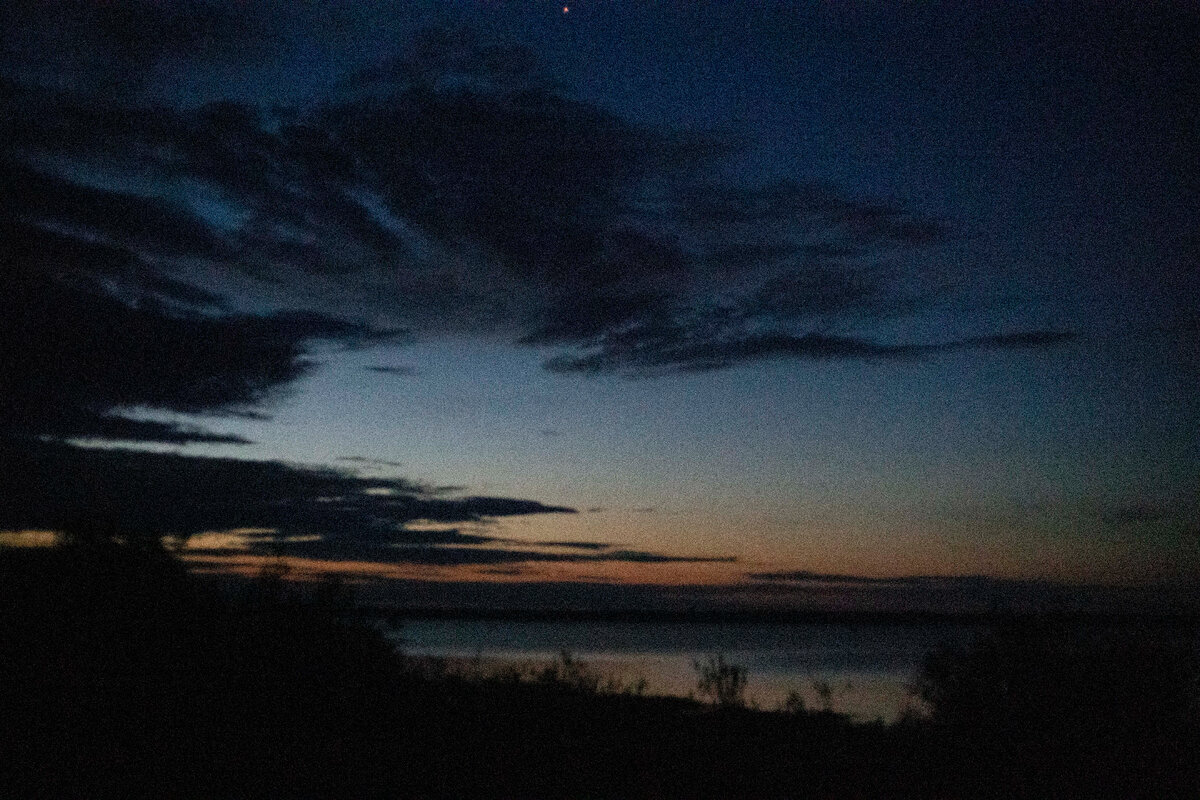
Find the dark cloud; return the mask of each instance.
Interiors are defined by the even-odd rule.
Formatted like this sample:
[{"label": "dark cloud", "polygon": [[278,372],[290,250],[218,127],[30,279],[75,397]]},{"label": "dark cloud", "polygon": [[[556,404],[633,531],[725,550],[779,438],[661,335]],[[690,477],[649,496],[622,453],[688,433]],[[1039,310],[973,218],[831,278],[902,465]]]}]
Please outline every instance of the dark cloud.
[{"label": "dark cloud", "polygon": [[557,372],[603,373],[619,371],[649,375],[670,371],[700,371],[722,369],[741,363],[771,358],[794,358],[810,360],[910,360],[953,351],[1035,349],[1053,347],[1076,340],[1076,335],[1068,332],[1034,331],[925,344],[889,344],[863,338],[809,333],[801,335],[773,332],[740,336],[723,334],[698,340],[687,328],[679,326],[652,327],[631,328],[604,338],[595,351],[579,356],[558,356],[546,361],[546,369]]},{"label": "dark cloud", "polygon": [[351,456],[341,456],[336,458],[335,461],[343,462],[362,465],[368,467],[390,467],[397,468],[405,466],[400,462],[355,455]]},{"label": "dark cloud", "polygon": [[1128,504],[1112,504],[1105,507],[1101,512],[1101,519],[1111,524],[1122,525],[1160,522],[1166,520],[1173,519],[1175,515],[1170,511],[1160,506],[1144,503],[1132,503]]},{"label": "dark cloud", "polygon": [[408,377],[415,375],[416,371],[413,367],[405,366],[373,365],[364,368],[369,371],[382,374]]},{"label": "dark cloud", "polygon": [[118,106],[79,94],[18,84],[0,75],[0,179],[7,189],[0,198],[0,266],[9,281],[0,302],[0,348],[5,399],[0,411],[0,435],[11,437],[241,443],[242,439],[189,425],[136,419],[138,409],[208,415],[261,415],[261,404],[311,369],[310,345],[318,339],[360,346],[399,335],[328,314],[279,307],[254,313],[231,311],[220,282],[202,281],[189,270],[227,276],[247,250],[198,199],[217,190],[165,165],[195,157],[212,158],[212,169],[253,175],[253,164],[240,171],[216,152],[222,126],[237,128],[237,113],[209,108],[191,117],[165,110]]},{"label": "dark cloud", "polygon": [[815,330],[901,312],[923,300],[908,264],[917,250],[935,247],[949,235],[944,225],[896,205],[847,197],[828,185],[782,181],[754,186],[719,177],[740,146],[726,137],[648,128],[571,97],[541,77],[529,51],[461,31],[429,31],[417,38],[402,56],[348,78],[329,97],[306,108],[266,110],[228,101],[191,109],[114,104],[97,95],[5,82],[5,168],[21,189],[8,212],[24,225],[111,250],[123,263],[125,290],[170,297],[175,304],[219,306],[221,297],[189,280],[199,264],[216,273],[251,275],[363,319],[386,318],[426,333],[492,330],[527,344],[560,348],[551,369],[586,371],[719,368],[747,360],[774,357],[859,357],[863,348]]},{"label": "dark cloud", "polygon": [[[323,535],[284,535],[280,533],[246,534],[239,536],[241,549],[191,547],[186,551],[189,558],[207,557],[212,565],[219,565],[219,557],[280,554],[309,559],[446,567],[470,565],[490,565],[599,562],[652,563],[734,563],[735,557],[675,556],[638,550],[612,549],[612,545],[581,543],[531,542],[463,533],[456,529],[407,529],[390,532],[387,536],[334,533],[326,527]],[[574,550],[579,552],[554,552],[558,549]]]},{"label": "dark cloud", "polygon": [[540,543],[546,547],[552,547],[567,548],[587,550],[605,550],[614,546],[612,544],[586,541],[549,541]]},{"label": "dark cloud", "polygon": [[444,566],[544,563],[619,562],[636,563],[695,563],[732,562],[737,560],[731,557],[708,557],[676,556],[640,551],[622,550],[594,553],[558,553],[532,549],[514,549],[494,547],[437,546],[400,546],[387,549],[356,546],[351,549],[327,542],[304,542],[283,545],[279,549],[291,555],[318,558],[334,558],[381,563]]},{"label": "dark cloud", "polygon": [[1187,537],[1196,534],[1196,521],[1200,514],[1200,500],[1192,495],[1165,496],[1100,501],[1090,505],[1090,509],[1102,523],[1132,532],[1182,535]]},{"label": "dark cloud", "polygon": [[986,589],[990,587],[1017,586],[1026,588],[1056,586],[1058,582],[1053,581],[1005,579],[982,575],[953,575],[873,576],[795,570],[749,573],[745,576],[751,580],[802,586],[855,587],[867,589],[871,588],[920,587],[924,589],[943,588],[969,588],[973,591]]},{"label": "dark cloud", "polygon": [[[679,370],[711,370],[762,359],[904,359],[950,351],[1046,347],[1070,341],[1068,332],[1031,331],[942,342],[884,342],[863,332],[879,319],[919,311],[946,283],[940,246],[956,234],[946,222],[920,215],[902,203],[851,196],[828,182],[779,180],[756,184],[730,177],[745,145],[727,135],[649,127],[579,99],[547,78],[531,50],[459,28],[420,32],[395,56],[332,81],[333,88],[303,107],[260,107],[226,101],[195,108],[154,107],[88,89],[88,81],[42,80],[41,62],[61,62],[56,49],[27,43],[47,37],[84,43],[75,73],[104,72],[103,62],[129,66],[194,56],[232,66],[273,21],[282,27],[289,14],[212,2],[185,9],[144,1],[107,4],[65,3],[62,31],[41,33],[40,3],[11,3],[3,95],[5,168],[16,186],[21,220],[155,260],[139,281],[178,302],[219,304],[220,292],[204,297],[186,275],[197,264],[259,277],[361,319],[386,318],[427,335],[489,331],[531,346],[555,348],[546,366],[559,372],[655,374]],[[878,56],[920,86],[928,78],[902,50]],[[932,28],[921,36],[926,45],[945,34]]]},{"label": "dark cloud", "polygon": [[832,573],[822,573],[803,570],[750,573],[745,576],[753,580],[779,582],[818,584],[844,584],[864,586],[889,586],[911,584],[942,580],[941,578],[925,576],[884,577],[884,578]]},{"label": "dark cloud", "polygon": [[401,479],[369,477],[340,470],[311,468],[277,462],[211,458],[29,441],[0,440],[0,530],[57,530],[83,536],[186,537],[208,531],[237,531],[235,548],[189,547],[188,557],[220,565],[221,559],[239,555],[287,555],[312,559],[434,566],[599,562],[676,563],[734,562],[733,557],[679,556],[616,548],[613,544],[576,541],[523,541],[463,530],[455,523],[485,523],[502,517],[550,513],[574,513],[573,509],[520,499],[476,496],[445,497],[436,489]]},{"label": "dark cloud", "polygon": [[136,257],[115,247],[98,246],[42,228],[13,222],[0,219],[0,263],[7,278],[6,290],[0,297],[0,347],[5,398],[0,413],[0,435],[171,441],[239,441],[182,425],[137,421],[121,413],[126,409],[149,408],[195,414],[253,411],[276,390],[306,373],[312,367],[305,345],[316,338],[360,343],[378,336],[371,329],[318,314],[286,313],[210,316],[172,302],[190,300],[169,284],[166,297],[154,292],[165,288],[157,283],[140,286],[137,300],[129,303],[106,289],[114,261],[129,263]]},{"label": "dark cloud", "polygon": [[421,506],[421,518],[436,521],[453,522],[464,518],[460,516],[464,511],[469,512],[476,518],[517,515],[546,512],[574,513],[573,509],[558,507],[549,507],[534,501],[493,497],[469,497],[455,500],[431,498]]},{"label": "dark cloud", "polygon": [[403,479],[364,477],[351,472],[295,466],[278,462],[191,457],[182,455],[9,440],[0,442],[0,529],[71,530],[80,526],[131,535],[187,536],[206,531],[249,529],[271,531],[246,534],[250,547],[266,553],[288,548],[360,553],[405,545],[428,548],[449,544],[485,544],[495,539],[450,528],[413,527],[417,523],[475,523],[505,516],[545,513],[573,513],[572,509],[509,498],[434,496],[435,490]]},{"label": "dark cloud", "polygon": [[750,335],[743,338],[705,339],[696,340],[685,327],[673,327],[657,330],[627,330],[608,337],[595,352],[580,356],[559,356],[546,361],[546,369],[557,372],[601,373],[625,370],[646,374],[670,370],[700,371],[727,368],[737,363],[773,357],[798,357],[810,359],[912,358],[920,353],[911,347],[882,345],[863,339],[812,334],[796,335],[780,333]]},{"label": "dark cloud", "polygon": [[476,571],[481,574],[508,576],[514,576],[523,574],[525,570],[515,567],[485,567]]},{"label": "dark cloud", "polygon": [[694,563],[733,563],[737,561],[737,557],[729,556],[701,557],[679,557],[662,555],[657,553],[622,549],[608,552],[588,560],[621,561],[640,563],[671,563],[675,562]]}]

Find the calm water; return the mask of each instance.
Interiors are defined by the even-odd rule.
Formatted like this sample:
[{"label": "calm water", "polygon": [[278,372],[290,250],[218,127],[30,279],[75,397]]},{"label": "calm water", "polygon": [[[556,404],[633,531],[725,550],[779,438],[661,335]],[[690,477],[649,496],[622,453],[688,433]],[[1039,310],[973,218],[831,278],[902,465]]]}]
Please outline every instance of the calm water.
[{"label": "calm water", "polygon": [[[648,693],[687,696],[696,686],[695,661],[717,652],[748,670],[748,696],[764,708],[777,707],[792,689],[801,693],[810,707],[821,708],[828,702],[833,709],[863,719],[894,720],[911,702],[906,688],[928,652],[940,645],[966,643],[979,629],[951,624],[926,625],[846,624],[527,622],[480,620],[412,620],[392,635],[406,654],[459,658],[479,658],[490,663],[515,662],[524,664],[553,661],[563,649],[605,674],[625,680],[646,679]],[[818,681],[829,685],[827,701],[816,689]]]}]

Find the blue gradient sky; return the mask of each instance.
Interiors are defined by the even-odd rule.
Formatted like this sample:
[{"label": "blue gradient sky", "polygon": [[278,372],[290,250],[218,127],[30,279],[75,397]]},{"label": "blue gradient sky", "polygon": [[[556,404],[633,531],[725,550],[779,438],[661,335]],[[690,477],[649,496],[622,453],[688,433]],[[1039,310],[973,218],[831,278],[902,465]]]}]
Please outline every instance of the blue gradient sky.
[{"label": "blue gradient sky", "polygon": [[[670,565],[523,565],[524,578],[665,582],[738,582],[749,572],[792,570],[861,575],[970,575],[1097,582],[1191,581],[1200,576],[1200,357],[1198,244],[1197,111],[1184,99],[1195,84],[1194,9],[1168,4],[1112,9],[1085,4],[957,4],[621,2],[507,2],[241,4],[248,36],[234,45],[166,53],[141,78],[138,95],[182,108],[222,98],[269,106],[337,92],[341,78],[398,52],[424,26],[460,25],[527,47],[564,92],[635,124],[731,136],[742,149],[722,167],[725,182],[747,186],[778,178],[825,183],[847,198],[894,205],[944,226],[947,235],[927,247],[884,255],[882,266],[904,277],[921,302],[829,324],[819,333],[921,347],[1040,331],[1072,336],[1028,347],[950,347],[905,358],[774,357],[743,360],[724,369],[642,376],[551,372],[541,366],[561,348],[519,345],[511,327],[418,321],[385,297],[258,282],[232,272],[206,277],[249,309],[304,300],[334,314],[412,327],[412,339],[360,349],[319,351],[323,366],[264,406],[272,419],[206,419],[204,424],[251,439],[253,445],[188,444],[183,452],[340,466],[577,508],[581,514],[510,517],[484,527],[521,539],[596,541],[680,556],[733,556],[737,562]],[[228,205],[192,204],[213,225],[229,225]],[[88,181],[113,186],[118,179],[103,171]],[[395,463],[338,462],[352,456]]]}]

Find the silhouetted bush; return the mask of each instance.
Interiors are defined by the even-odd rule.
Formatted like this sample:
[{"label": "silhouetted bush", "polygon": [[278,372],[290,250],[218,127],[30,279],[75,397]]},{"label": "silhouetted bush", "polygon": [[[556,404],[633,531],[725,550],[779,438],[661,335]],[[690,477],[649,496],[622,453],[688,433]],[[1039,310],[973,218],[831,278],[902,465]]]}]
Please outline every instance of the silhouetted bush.
[{"label": "silhouetted bush", "polygon": [[1076,796],[1149,797],[1197,796],[1195,765],[1200,762],[1197,745],[1200,675],[1194,630],[1160,627],[1152,630],[1133,626],[1086,626],[1029,622],[1007,625],[967,647],[940,650],[929,657],[915,689],[931,711],[932,722],[959,737],[984,767],[981,773],[1007,776],[1000,784],[1037,795],[1059,791]]},{"label": "silhouetted bush", "polygon": [[570,652],[565,649],[561,651],[558,659],[544,666],[538,671],[537,680],[542,683],[588,693],[598,692],[601,687],[602,676],[589,667],[586,663],[572,656]]},{"label": "silhouetted bush", "polygon": [[709,655],[702,661],[694,661],[694,667],[698,673],[697,692],[701,698],[707,698],[715,707],[723,709],[744,708],[746,704],[745,695],[747,676],[744,667],[726,662],[723,654]]}]

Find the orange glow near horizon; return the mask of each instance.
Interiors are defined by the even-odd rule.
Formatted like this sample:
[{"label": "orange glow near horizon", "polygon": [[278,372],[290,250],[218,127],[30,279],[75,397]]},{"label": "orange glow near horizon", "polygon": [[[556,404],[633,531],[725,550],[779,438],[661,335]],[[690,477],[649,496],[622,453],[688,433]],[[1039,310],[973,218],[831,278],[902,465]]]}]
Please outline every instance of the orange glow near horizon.
[{"label": "orange glow near horizon", "polygon": [[531,582],[592,582],[622,584],[648,584],[664,586],[707,585],[728,585],[740,582],[745,568],[736,563],[724,562],[686,563],[676,562],[652,563],[613,561],[555,562],[516,562],[487,565],[469,564],[447,566],[366,561],[316,559],[303,557],[259,555],[232,550],[227,554],[189,554],[185,548],[178,556],[193,572],[218,575],[223,574],[250,577],[260,574],[265,568],[280,564],[286,571],[285,580],[304,582],[319,580],[328,575],[336,575],[352,581],[416,580],[434,582],[518,583]]},{"label": "orange glow near horizon", "polygon": [[[251,552],[255,537],[276,533],[273,529],[250,528],[203,532],[182,541],[168,537],[163,542],[195,573],[254,577],[267,565],[284,564],[289,572],[284,579],[298,582],[315,581],[326,575],[338,575],[350,581],[375,582],[400,581],[506,583],[553,583],[566,582],[669,586],[750,586],[757,582],[749,574],[794,571],[875,579],[927,576],[953,577],[976,576],[1017,580],[1047,580],[1067,584],[1127,586],[1178,582],[1186,577],[1186,566],[1172,570],[1172,564],[1148,563],[1133,542],[1121,550],[1096,551],[1085,543],[1060,541],[1051,549],[1029,540],[1018,553],[976,548],[965,560],[952,541],[930,536],[917,548],[911,536],[886,537],[832,530],[795,538],[803,546],[787,551],[738,553],[736,546],[721,547],[710,538],[698,537],[709,546],[676,550],[673,529],[680,521],[665,520],[667,534],[650,543],[627,527],[619,539],[611,530],[575,525],[552,527],[537,518],[487,528],[499,541],[486,547],[568,556],[579,555],[585,560],[521,560],[445,565],[259,555]],[[62,542],[58,534],[50,530],[0,531],[0,548],[50,547]],[[590,554],[601,556],[623,550],[652,553],[682,558],[674,561],[585,559]],[[605,550],[589,551],[551,545],[556,541],[600,542],[618,539]],[[736,561],[687,561],[685,557],[718,558],[737,554]],[[287,537],[287,542],[316,541],[315,536]],[[474,545],[454,547],[472,551]]]}]

